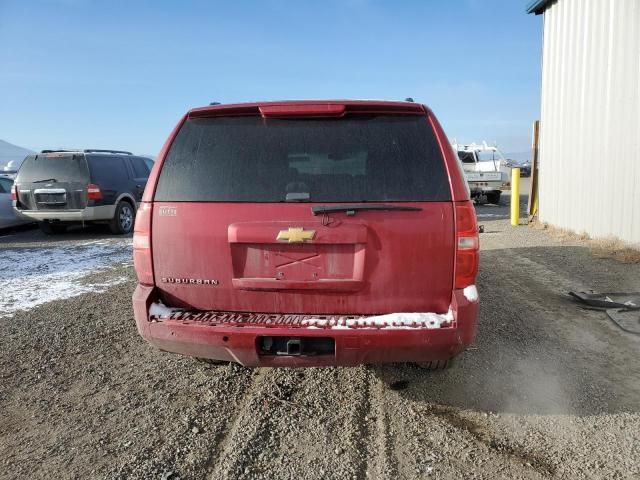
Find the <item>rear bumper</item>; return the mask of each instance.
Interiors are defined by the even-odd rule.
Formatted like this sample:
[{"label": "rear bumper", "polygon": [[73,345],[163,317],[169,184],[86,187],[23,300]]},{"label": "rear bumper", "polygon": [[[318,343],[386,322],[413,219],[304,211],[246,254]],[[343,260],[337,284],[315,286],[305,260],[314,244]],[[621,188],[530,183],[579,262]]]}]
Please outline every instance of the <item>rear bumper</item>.
[{"label": "rear bumper", "polygon": [[469,182],[469,186],[471,193],[477,193],[499,191],[504,190],[509,186],[505,183],[501,182]]},{"label": "rear bumper", "polygon": [[[420,362],[448,359],[458,354],[471,344],[475,336],[478,299],[467,299],[461,289],[453,292],[451,309],[455,318],[451,326],[434,329],[418,328],[349,328],[343,329],[321,328],[302,328],[212,325],[179,320],[149,321],[149,306],[158,298],[156,288],[138,285],[133,296],[134,313],[138,331],[145,340],[162,350],[190,356],[235,362],[248,367],[264,366],[279,367],[346,366],[362,364],[401,362]],[[257,346],[259,336],[330,337],[335,340],[335,355],[268,356],[259,354]]]},{"label": "rear bumper", "polygon": [[115,213],[115,205],[101,205],[103,206],[88,207],[77,210],[22,210],[14,209],[18,216],[37,221],[50,221],[73,222],[103,220],[109,220],[113,218]]}]

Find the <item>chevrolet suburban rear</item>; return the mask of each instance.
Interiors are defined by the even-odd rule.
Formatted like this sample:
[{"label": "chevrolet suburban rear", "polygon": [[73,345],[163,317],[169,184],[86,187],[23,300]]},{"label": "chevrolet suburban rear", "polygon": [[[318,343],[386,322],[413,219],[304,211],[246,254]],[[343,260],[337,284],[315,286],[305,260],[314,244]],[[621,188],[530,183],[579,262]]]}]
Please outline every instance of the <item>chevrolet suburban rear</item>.
[{"label": "chevrolet suburban rear", "polygon": [[319,366],[393,362],[415,362],[431,368],[443,367],[474,340],[478,303],[475,281],[478,267],[478,237],[475,213],[461,167],[437,119],[426,106],[410,102],[358,101],[339,100],[253,103],[209,106],[188,111],[167,140],[150,175],[137,216],[134,234],[134,261],[139,283],[132,298],[138,331],[147,341],[163,350],[215,361],[232,361],[247,366]]}]

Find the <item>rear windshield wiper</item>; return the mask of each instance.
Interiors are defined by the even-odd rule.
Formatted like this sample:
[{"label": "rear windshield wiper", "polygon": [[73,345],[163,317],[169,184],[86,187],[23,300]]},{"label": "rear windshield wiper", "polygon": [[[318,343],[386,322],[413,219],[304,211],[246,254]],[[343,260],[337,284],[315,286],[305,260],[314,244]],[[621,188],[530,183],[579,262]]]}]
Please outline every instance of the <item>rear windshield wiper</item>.
[{"label": "rear windshield wiper", "polygon": [[39,183],[52,182],[56,182],[58,181],[54,178],[49,178],[51,179],[46,179],[34,181],[31,183]]},{"label": "rear windshield wiper", "polygon": [[357,204],[353,205],[323,205],[311,207],[313,215],[336,212],[345,212],[349,215],[354,215],[356,211],[372,210],[383,211],[389,211],[393,210],[398,211],[420,211],[423,209],[419,207],[383,204]]}]

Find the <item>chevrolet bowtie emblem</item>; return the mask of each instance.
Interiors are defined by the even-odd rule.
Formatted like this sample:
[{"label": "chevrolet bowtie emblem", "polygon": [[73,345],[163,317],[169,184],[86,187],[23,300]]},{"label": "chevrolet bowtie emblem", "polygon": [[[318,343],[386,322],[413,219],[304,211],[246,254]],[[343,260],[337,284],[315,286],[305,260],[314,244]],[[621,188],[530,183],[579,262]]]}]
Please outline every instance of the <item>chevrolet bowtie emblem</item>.
[{"label": "chevrolet bowtie emblem", "polygon": [[303,228],[297,227],[293,228],[291,227],[287,230],[281,230],[278,234],[276,238],[278,240],[288,241],[288,243],[302,243],[307,240],[312,240],[316,234],[315,230],[304,230]]}]

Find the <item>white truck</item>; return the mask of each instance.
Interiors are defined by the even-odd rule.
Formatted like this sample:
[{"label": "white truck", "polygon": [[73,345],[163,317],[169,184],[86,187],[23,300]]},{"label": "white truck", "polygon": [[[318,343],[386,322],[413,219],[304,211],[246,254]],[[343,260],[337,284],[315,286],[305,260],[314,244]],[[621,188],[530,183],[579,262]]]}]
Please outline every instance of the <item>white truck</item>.
[{"label": "white truck", "polygon": [[505,159],[497,146],[489,146],[485,141],[481,144],[458,144],[454,142],[453,147],[456,151],[463,168],[470,190],[472,198],[478,201],[484,196],[488,203],[498,204],[502,191],[510,188],[511,170],[509,161]]}]

